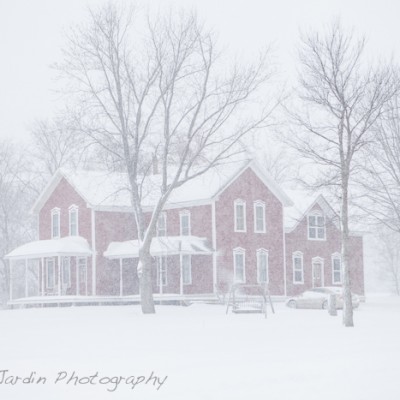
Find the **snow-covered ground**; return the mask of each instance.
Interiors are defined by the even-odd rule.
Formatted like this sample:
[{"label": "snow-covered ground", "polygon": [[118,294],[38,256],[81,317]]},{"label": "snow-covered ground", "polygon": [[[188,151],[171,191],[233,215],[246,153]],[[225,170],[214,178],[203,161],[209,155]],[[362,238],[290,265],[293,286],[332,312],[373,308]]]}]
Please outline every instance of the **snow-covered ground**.
[{"label": "snow-covered ground", "polygon": [[[400,298],[377,296],[370,298],[355,311],[355,328],[344,328],[341,324],[341,311],[336,318],[321,310],[294,310],[277,303],[275,315],[269,312],[267,320],[259,315],[225,315],[225,307],[213,305],[193,305],[189,307],[159,306],[156,315],[142,315],[138,306],[80,307],[9,310],[0,312],[0,370],[9,370],[0,374],[0,399],[8,400],[115,399],[202,399],[291,400],[295,399],[396,400],[400,399]],[[3,382],[11,376],[29,377],[33,371],[35,380],[40,376],[48,378],[46,383],[17,383],[13,385]],[[82,380],[77,386],[75,376]],[[133,384],[142,381],[132,390]]]}]

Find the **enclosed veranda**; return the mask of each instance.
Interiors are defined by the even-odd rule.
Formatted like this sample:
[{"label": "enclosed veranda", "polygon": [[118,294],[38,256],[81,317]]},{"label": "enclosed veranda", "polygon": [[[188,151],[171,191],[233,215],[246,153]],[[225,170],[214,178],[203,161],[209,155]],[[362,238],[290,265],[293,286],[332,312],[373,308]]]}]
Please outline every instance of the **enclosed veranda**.
[{"label": "enclosed veranda", "polygon": [[44,240],[30,242],[19,247],[7,254],[5,258],[9,263],[9,305],[41,303],[62,302],[62,298],[74,296],[78,298],[86,297],[95,293],[93,276],[95,272],[90,262],[92,255],[92,251],[86,239],[76,236],[71,236],[58,239]]}]

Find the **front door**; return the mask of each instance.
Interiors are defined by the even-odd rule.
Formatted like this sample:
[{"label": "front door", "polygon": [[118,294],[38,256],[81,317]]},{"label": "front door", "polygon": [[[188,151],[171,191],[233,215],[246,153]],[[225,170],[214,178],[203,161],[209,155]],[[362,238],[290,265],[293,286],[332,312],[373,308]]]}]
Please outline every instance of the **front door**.
[{"label": "front door", "polygon": [[323,286],[323,274],[322,276],[323,271],[322,270],[323,266],[322,261],[318,260],[312,262],[312,284],[313,288],[315,287],[319,287]]}]

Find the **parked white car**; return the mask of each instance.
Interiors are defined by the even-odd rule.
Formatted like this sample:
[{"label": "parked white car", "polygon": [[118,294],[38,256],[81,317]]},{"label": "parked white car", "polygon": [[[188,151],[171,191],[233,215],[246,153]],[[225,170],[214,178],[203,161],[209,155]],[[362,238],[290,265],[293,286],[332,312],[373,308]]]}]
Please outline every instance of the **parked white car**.
[{"label": "parked white car", "polygon": [[[336,309],[343,309],[343,291],[342,287],[317,287],[308,290],[297,296],[292,297],[287,300],[286,305],[292,308],[308,308],[323,309],[327,309],[328,307],[329,296],[332,294],[336,294]],[[360,299],[358,295],[352,293],[352,300],[353,308],[357,308],[360,303]]]}]

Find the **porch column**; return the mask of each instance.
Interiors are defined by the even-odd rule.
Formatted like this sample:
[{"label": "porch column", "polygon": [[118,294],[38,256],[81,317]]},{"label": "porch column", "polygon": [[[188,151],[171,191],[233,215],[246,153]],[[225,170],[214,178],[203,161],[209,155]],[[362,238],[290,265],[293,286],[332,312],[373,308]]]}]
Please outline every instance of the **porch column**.
[{"label": "porch column", "polygon": [[159,292],[161,296],[163,292],[163,287],[162,282],[163,278],[162,273],[162,263],[165,261],[161,258],[162,256],[159,259]]},{"label": "porch column", "polygon": [[45,284],[44,273],[45,269],[44,262],[44,258],[41,258],[41,292],[42,296],[44,296],[45,290]]},{"label": "porch column", "polygon": [[13,297],[13,290],[12,273],[12,261],[10,258],[9,263],[9,291],[10,301],[12,301]]},{"label": "porch column", "polygon": [[61,296],[61,258],[62,257],[58,256],[58,296]]},{"label": "porch column", "polygon": [[180,295],[183,296],[183,271],[182,254],[180,257]]},{"label": "porch column", "polygon": [[88,257],[86,257],[85,260],[85,264],[86,268],[85,273],[86,276],[85,281],[85,295],[88,296]]},{"label": "porch column", "polygon": [[75,262],[76,266],[76,294],[78,297],[79,293],[79,268],[78,257],[75,257],[76,263]]},{"label": "porch column", "polygon": [[25,258],[25,297],[28,297],[28,260],[29,259]]},{"label": "porch column", "polygon": [[123,292],[123,265],[122,258],[119,259],[120,269],[120,295],[122,298]]}]

